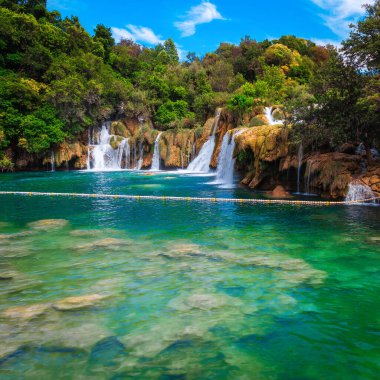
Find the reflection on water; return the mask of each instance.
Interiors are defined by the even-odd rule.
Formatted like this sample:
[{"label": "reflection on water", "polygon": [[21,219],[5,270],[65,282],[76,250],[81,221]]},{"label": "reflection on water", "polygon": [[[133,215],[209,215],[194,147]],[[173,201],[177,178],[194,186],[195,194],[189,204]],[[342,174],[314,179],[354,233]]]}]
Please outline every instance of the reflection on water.
[{"label": "reflection on water", "polygon": [[[181,203],[95,199],[47,198],[2,196],[0,202],[0,378],[75,378],[118,379],[133,378],[156,379],[172,378],[263,379],[375,379],[379,370],[378,338],[380,331],[380,306],[378,301],[380,265],[379,207],[308,207]],[[167,174],[147,176],[124,172],[109,173],[21,173],[2,176],[0,190],[40,191],[234,197],[250,197],[254,195],[242,188],[227,190],[207,185],[209,178]]]}]

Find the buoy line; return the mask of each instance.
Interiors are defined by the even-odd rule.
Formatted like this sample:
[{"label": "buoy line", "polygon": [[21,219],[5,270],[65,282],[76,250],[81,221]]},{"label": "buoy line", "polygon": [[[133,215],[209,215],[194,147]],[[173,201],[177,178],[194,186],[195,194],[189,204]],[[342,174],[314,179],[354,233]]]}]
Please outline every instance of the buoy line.
[{"label": "buoy line", "polygon": [[63,197],[86,198],[120,199],[135,200],[137,201],[144,200],[175,201],[200,202],[219,203],[271,204],[305,205],[325,206],[344,205],[357,204],[376,201],[376,200],[380,199],[380,196],[361,200],[343,201],[322,201],[300,200],[278,199],[257,199],[235,198],[198,197],[165,196],[139,195],[127,195],[121,194],[117,195],[107,194],[68,193],[40,192],[3,191],[0,191],[0,195],[31,196]]}]

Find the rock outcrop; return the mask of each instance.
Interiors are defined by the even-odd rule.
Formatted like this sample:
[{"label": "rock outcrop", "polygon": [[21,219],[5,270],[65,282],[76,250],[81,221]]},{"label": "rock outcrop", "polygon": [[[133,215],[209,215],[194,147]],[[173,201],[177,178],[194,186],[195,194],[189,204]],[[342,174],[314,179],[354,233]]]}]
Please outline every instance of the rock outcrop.
[{"label": "rock outcrop", "polygon": [[238,162],[241,170],[246,172],[245,176],[242,183],[252,188],[264,188],[271,187],[276,182],[275,173],[279,164],[279,160],[287,155],[288,151],[288,131],[281,126],[276,126],[262,125],[264,126],[251,127],[239,135],[235,138],[236,144],[236,151],[238,155],[240,154],[242,158]]},{"label": "rock outcrop", "polygon": [[[306,155],[301,164],[301,187],[305,193],[317,193],[326,197],[337,198],[346,197],[348,186],[351,182],[358,181],[370,187],[375,194],[380,194],[380,161],[375,161],[368,167],[365,158],[359,155],[336,152],[331,152],[327,153],[313,153]],[[281,180],[289,186],[290,186],[293,179],[298,168],[298,159],[295,155],[283,158],[280,163],[279,172]]]}]

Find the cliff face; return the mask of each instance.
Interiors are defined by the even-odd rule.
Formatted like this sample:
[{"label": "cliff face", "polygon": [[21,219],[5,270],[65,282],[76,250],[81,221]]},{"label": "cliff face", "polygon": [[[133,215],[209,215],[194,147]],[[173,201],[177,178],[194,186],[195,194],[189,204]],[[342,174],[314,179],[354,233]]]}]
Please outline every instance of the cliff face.
[{"label": "cliff face", "polygon": [[[304,156],[300,166],[300,188],[302,192],[322,194],[323,196],[335,198],[344,197],[347,193],[348,185],[353,182],[359,182],[370,187],[373,192],[380,195],[380,161],[375,161],[368,167],[365,157],[359,155],[335,152],[323,153],[317,153],[313,152]],[[289,187],[294,182],[299,165],[298,157],[294,155],[288,156],[281,160],[279,170],[279,176],[284,184]]]},{"label": "cliff face", "polygon": [[287,145],[288,131],[281,126],[274,126],[264,125],[262,126],[250,128],[235,138],[236,144],[237,155],[243,157],[238,160],[240,167],[245,173],[242,183],[252,188],[265,188],[274,186],[276,179],[276,174],[280,158],[287,156],[288,150],[288,143]]}]

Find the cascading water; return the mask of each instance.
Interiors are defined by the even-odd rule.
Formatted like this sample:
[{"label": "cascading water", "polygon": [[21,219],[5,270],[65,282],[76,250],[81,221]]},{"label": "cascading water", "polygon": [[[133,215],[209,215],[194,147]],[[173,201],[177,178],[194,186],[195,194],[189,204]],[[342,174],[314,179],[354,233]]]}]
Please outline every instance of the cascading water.
[{"label": "cascading water", "polygon": [[87,155],[87,161],[86,165],[88,171],[89,170],[91,169],[91,147],[92,143],[91,138],[91,130],[92,129],[88,128],[88,138]]},{"label": "cascading water", "polygon": [[205,143],[201,149],[198,155],[188,166],[187,170],[193,172],[199,172],[208,173],[210,170],[210,164],[212,156],[215,146],[215,133],[217,129],[220,117],[221,112],[218,108],[216,115],[214,124],[211,136],[209,138]]},{"label": "cascading water", "polygon": [[285,123],[281,120],[275,120],[273,117],[272,110],[273,112],[273,107],[265,107],[264,112],[265,115],[270,126],[271,125],[281,125]]},{"label": "cascading water", "polygon": [[307,163],[305,174],[305,190],[307,194],[311,194],[311,189],[312,171],[313,163],[315,163],[311,160],[308,160]]},{"label": "cascading water", "polygon": [[160,156],[159,143],[162,132],[160,132],[157,137],[155,141],[154,148],[154,152],[152,162],[151,170],[155,171],[159,171],[160,169]]},{"label": "cascading water", "polygon": [[143,163],[143,145],[141,141],[139,144],[139,157],[136,168],[137,170],[141,170]]},{"label": "cascading water", "polygon": [[54,152],[55,151],[51,150],[51,171],[54,172],[55,172],[55,157]]},{"label": "cascading water", "polygon": [[129,168],[130,158],[130,149],[129,140],[130,139],[126,138],[119,144],[117,151],[117,164],[118,168],[122,168],[123,164],[123,157],[124,159],[125,164],[124,166],[125,168]]},{"label": "cascading water", "polygon": [[[134,149],[134,162],[136,162],[137,161],[135,168],[137,170],[141,170],[143,163],[143,140],[139,141],[138,149],[138,162],[137,160],[137,149],[136,147],[137,141],[136,141]],[[139,125],[139,134],[140,138],[142,137],[143,129],[143,125],[144,119],[141,115],[138,117]]]},{"label": "cascading water", "polygon": [[303,145],[301,141],[301,144],[300,144],[297,157],[298,157],[298,161],[297,178],[297,193],[300,193],[300,184],[301,172],[303,157]]},{"label": "cascading water", "polygon": [[211,183],[216,184],[223,185],[220,187],[227,188],[234,188],[234,183],[233,179],[234,175],[234,168],[236,160],[232,157],[235,149],[235,137],[245,131],[241,130],[236,132],[231,136],[228,132],[224,135],[222,143],[221,150],[219,155],[216,180]]},{"label": "cascading water", "polygon": [[187,166],[188,166],[190,162],[191,152],[191,143],[189,139],[187,146]]},{"label": "cascading water", "polygon": [[[102,170],[114,170],[121,169],[123,157],[126,156],[126,165],[128,165],[129,159],[129,143],[127,138],[121,141],[117,149],[113,149],[110,143],[112,137],[109,132],[110,127],[110,123],[102,123],[102,127],[99,135],[97,139],[97,144],[95,144],[95,137],[90,142],[88,150],[87,166],[88,170],[92,169],[97,171]],[[91,140],[91,133],[89,133],[89,140]]]},{"label": "cascading water", "polygon": [[[375,198],[375,195],[369,186],[362,184],[358,182],[351,182],[348,187],[348,192],[346,196],[345,201],[349,202],[352,201],[365,201],[366,199],[370,199]],[[374,199],[373,202],[375,202]]]}]

